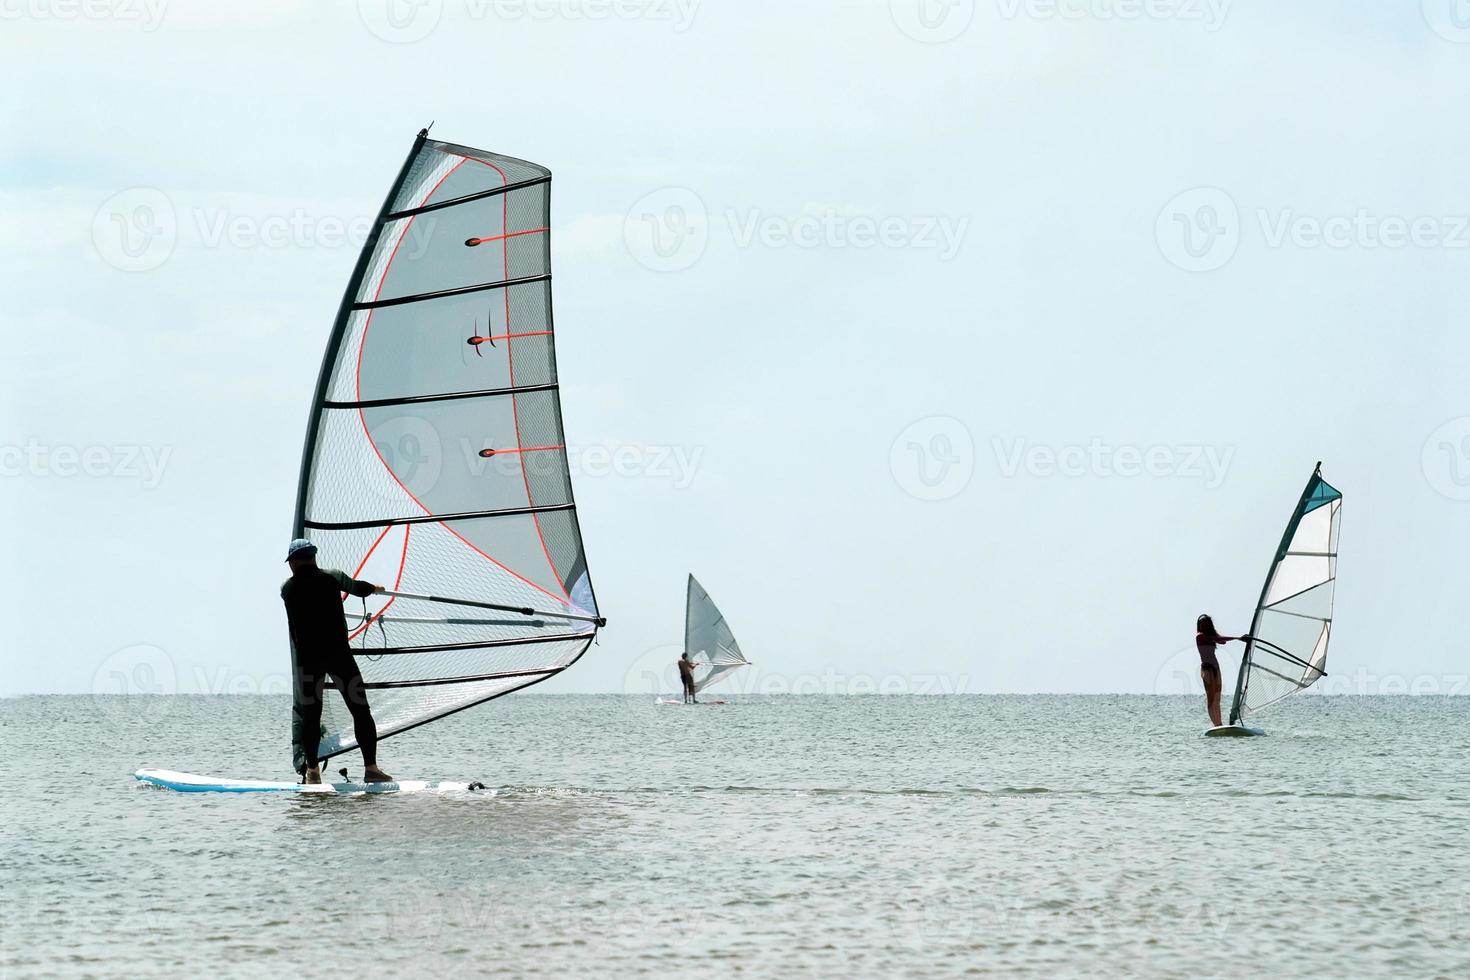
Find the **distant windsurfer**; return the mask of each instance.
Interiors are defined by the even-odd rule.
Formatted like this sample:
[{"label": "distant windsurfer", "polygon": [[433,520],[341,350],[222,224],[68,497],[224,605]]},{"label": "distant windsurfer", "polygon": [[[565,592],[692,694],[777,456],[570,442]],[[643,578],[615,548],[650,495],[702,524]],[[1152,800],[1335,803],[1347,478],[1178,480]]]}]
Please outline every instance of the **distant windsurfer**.
[{"label": "distant windsurfer", "polygon": [[342,571],[320,568],[316,562],[317,547],[305,538],[291,541],[287,558],[293,576],[281,586],[281,596],[286,607],[290,633],[296,656],[296,710],[300,716],[301,746],[305,755],[303,782],[317,785],[321,780],[317,755],[325,680],[330,675],[353,717],[355,736],[363,758],[365,782],[392,782],[392,778],[376,765],[377,730],[366,696],[363,679],[350,650],[342,594],[364,597],[383,591],[382,587],[354,579]]},{"label": "distant windsurfer", "polygon": [[1201,675],[1204,685],[1208,713],[1213,725],[1218,728],[1223,726],[1220,703],[1222,688],[1222,677],[1215,650],[1216,646],[1235,640],[1245,640],[1246,636],[1230,637],[1219,634],[1209,614],[1201,614],[1197,620],[1196,646],[1201,660]]},{"label": "distant windsurfer", "polygon": [[683,689],[684,703],[698,704],[693,671],[694,665],[689,654],[686,650],[677,662]]}]

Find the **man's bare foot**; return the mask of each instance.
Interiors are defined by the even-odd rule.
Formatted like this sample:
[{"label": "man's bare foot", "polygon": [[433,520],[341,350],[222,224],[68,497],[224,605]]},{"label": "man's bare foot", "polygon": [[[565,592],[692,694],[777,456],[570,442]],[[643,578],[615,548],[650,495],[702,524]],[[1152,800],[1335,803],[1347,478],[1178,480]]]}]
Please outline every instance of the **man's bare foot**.
[{"label": "man's bare foot", "polygon": [[364,766],[364,782],[370,783],[381,782],[394,782],[395,780],[381,769],[375,766]]},{"label": "man's bare foot", "polygon": [[310,785],[316,785],[321,783],[319,766],[310,766],[305,771],[303,779],[303,783]]}]

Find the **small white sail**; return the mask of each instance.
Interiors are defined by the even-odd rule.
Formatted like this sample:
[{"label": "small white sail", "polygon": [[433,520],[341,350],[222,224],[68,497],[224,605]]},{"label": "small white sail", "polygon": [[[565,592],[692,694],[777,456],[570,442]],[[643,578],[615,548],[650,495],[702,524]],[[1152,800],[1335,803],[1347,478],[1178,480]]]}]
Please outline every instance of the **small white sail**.
[{"label": "small white sail", "polygon": [[688,581],[686,612],[685,649],[695,663],[695,691],[699,692],[749,663],[744,656],[730,628],[706,591],[691,574]]}]

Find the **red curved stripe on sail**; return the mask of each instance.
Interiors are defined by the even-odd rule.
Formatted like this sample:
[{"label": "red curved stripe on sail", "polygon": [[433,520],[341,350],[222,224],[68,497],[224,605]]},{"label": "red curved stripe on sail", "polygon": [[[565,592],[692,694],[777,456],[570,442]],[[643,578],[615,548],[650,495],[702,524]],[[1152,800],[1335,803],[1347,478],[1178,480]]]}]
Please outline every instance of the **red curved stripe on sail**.
[{"label": "red curved stripe on sail", "polygon": [[[570,596],[547,546],[538,515],[533,513],[531,517],[554,580],[562,590],[567,603],[571,602]],[[521,446],[522,441],[519,425],[518,400],[516,394],[511,394],[512,410],[517,446]],[[507,364],[511,388],[516,385],[513,358],[513,343],[506,343]],[[510,331],[511,317],[509,302],[509,289],[503,289],[506,330]],[[521,466],[528,505],[535,507],[525,466]],[[508,228],[508,195],[502,194],[502,230]],[[502,239],[503,279],[509,279],[508,250]],[[483,164],[491,167],[499,173],[503,184],[509,183],[508,175],[491,161],[478,160]]]},{"label": "red curved stripe on sail", "polygon": [[[515,571],[482,550],[445,522],[438,522],[440,526],[457,538],[474,552],[525,584],[554,600],[577,608],[568,595],[559,596]],[[369,445],[389,475],[411,501],[431,517],[434,512],[422,503],[406,486],[383,457],[372,437],[365,418],[365,410],[358,408],[359,418]],[[407,238],[409,227],[417,216],[412,216],[408,220],[383,266],[373,300],[375,302],[381,297],[381,293],[398,250]],[[367,335],[375,310],[369,310],[364,323],[356,361],[354,382],[357,400],[361,401],[361,369]],[[427,202],[449,177],[471,158],[461,156],[460,162],[449,169],[439,181],[420,198],[418,207]],[[549,562],[550,557],[536,516],[531,514]],[[551,563],[555,581],[561,586],[560,576],[556,574],[555,564]],[[509,323],[508,294],[506,298],[507,328]],[[528,481],[526,481],[527,501],[531,502]],[[519,444],[519,434],[517,421],[517,441]],[[503,181],[506,176],[501,172]]]},{"label": "red curved stripe on sail", "polygon": [[[412,529],[412,525],[404,525],[403,545],[400,554],[398,568],[392,588],[395,592],[400,588],[405,567],[410,533]],[[383,607],[369,617],[356,629],[350,632],[348,636],[349,643],[369,627],[387,612],[388,608],[396,602],[397,597],[390,597]],[[352,574],[354,579],[360,576],[367,563],[382,542],[395,527],[390,524],[370,547]],[[347,595],[343,593],[344,604]]]},{"label": "red curved stripe on sail", "polygon": [[[392,530],[393,526],[389,524],[377,537],[369,548],[352,574],[353,579],[360,574],[373,553],[382,541],[388,534]],[[341,600],[345,603],[348,593],[344,592],[341,595]]]},{"label": "red curved stripe on sail", "polygon": [[[375,551],[394,526],[388,525],[378,536],[370,546],[352,573],[353,579],[358,577]],[[348,638],[349,642],[357,637],[371,622],[371,618],[367,618],[357,629],[349,632]],[[348,594],[344,592],[340,598],[345,604]]]}]

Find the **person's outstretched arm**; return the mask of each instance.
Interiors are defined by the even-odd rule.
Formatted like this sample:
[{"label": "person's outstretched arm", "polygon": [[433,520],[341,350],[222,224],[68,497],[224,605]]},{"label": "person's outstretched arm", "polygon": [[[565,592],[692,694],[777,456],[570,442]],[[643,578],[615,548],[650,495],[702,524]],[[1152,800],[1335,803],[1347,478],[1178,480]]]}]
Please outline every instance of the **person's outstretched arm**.
[{"label": "person's outstretched arm", "polygon": [[361,598],[369,596],[382,591],[382,587],[368,582],[355,579],[343,572],[335,570],[329,572],[338,583],[343,592]]}]

